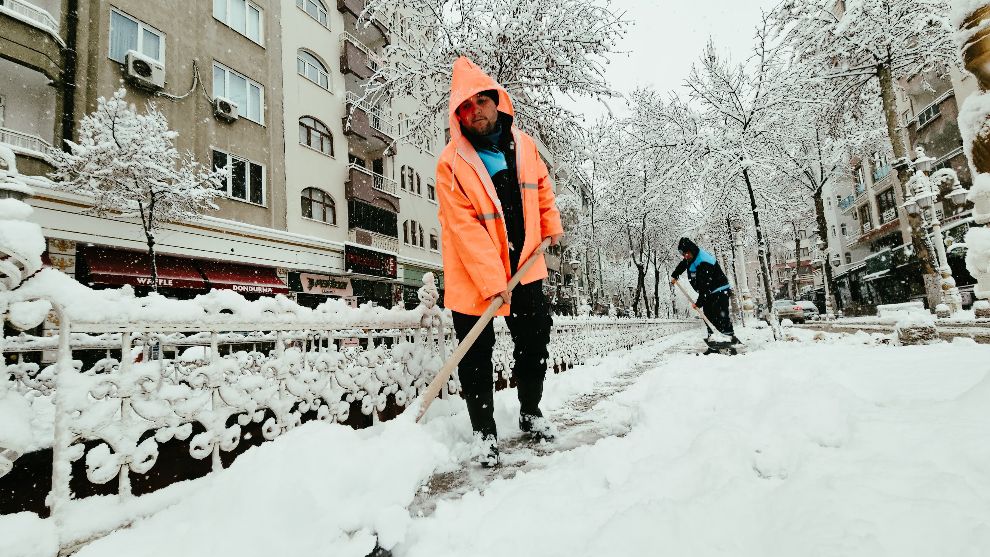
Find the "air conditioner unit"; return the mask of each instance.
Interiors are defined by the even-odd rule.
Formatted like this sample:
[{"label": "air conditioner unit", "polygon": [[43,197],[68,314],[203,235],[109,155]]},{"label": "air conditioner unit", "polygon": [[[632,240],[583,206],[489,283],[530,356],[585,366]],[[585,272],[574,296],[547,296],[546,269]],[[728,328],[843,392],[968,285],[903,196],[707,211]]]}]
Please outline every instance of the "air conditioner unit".
[{"label": "air conditioner unit", "polygon": [[165,68],[162,63],[150,57],[136,51],[130,50],[125,55],[125,67],[126,75],[129,81],[136,86],[153,91],[157,91],[163,89],[165,84]]},{"label": "air conditioner unit", "polygon": [[235,122],[239,117],[238,110],[238,106],[233,100],[218,96],[213,100],[214,112],[215,116],[219,119],[228,122]]}]

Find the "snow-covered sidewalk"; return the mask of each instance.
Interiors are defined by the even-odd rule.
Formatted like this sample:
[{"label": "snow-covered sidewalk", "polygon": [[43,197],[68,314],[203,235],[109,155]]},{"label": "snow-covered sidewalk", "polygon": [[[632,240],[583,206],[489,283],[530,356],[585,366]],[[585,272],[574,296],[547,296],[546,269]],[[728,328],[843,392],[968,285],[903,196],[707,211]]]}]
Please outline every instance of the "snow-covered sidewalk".
[{"label": "snow-covered sidewalk", "polygon": [[[468,423],[461,400],[437,401],[425,425],[415,425],[410,415],[363,431],[312,422],[242,456],[227,471],[165,489],[184,491],[164,509],[79,551],[80,557],[130,555],[270,556],[311,554],[364,557],[378,542],[398,556],[477,555],[865,555],[983,555],[990,544],[990,381],[990,348],[969,342],[910,347],[878,345],[866,334],[814,341],[814,332],[791,330],[802,342],[761,343],[762,331],[750,331],[751,353],[738,357],[685,355],[685,345],[697,342],[698,332],[684,333],[568,371],[549,380],[545,405],[555,419],[570,420],[578,409],[586,411],[582,424],[563,429],[559,449],[510,452],[507,463],[525,461],[510,475],[469,472],[470,481],[454,495],[422,492],[423,485],[438,473],[455,472],[470,455]],[[49,555],[27,549],[41,546],[54,531],[39,520],[19,515],[0,518],[0,555]],[[503,436],[512,436],[517,406],[513,390],[496,397],[496,417]],[[8,551],[3,544],[16,534],[23,552]]]}]

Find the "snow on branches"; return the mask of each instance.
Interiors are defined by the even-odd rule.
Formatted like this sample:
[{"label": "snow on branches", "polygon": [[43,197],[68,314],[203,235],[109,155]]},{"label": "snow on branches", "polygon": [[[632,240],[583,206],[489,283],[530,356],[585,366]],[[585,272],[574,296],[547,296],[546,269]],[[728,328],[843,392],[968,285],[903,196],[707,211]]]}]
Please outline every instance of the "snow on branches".
[{"label": "snow on branches", "polygon": [[549,0],[538,2],[527,0],[369,0],[362,18],[401,21],[402,28],[417,29],[417,33],[401,34],[385,50],[382,64],[365,86],[364,97],[374,104],[405,96],[414,96],[419,100],[417,112],[409,115],[399,139],[415,144],[425,144],[438,122],[442,126],[446,116],[452,62],[460,55],[467,56],[505,88],[512,97],[520,127],[537,136],[554,152],[565,151],[578,130],[578,116],[557,104],[560,96],[606,97],[612,94],[604,76],[604,67],[627,23],[605,2],[590,0]]},{"label": "snow on branches", "polygon": [[121,87],[110,99],[99,97],[97,109],[82,118],[79,127],[79,143],[66,141],[71,151],[52,149],[49,154],[55,167],[51,177],[58,188],[91,197],[93,205],[90,211],[98,216],[115,215],[140,219],[149,248],[154,280],[154,234],[163,224],[195,220],[204,210],[217,208],[214,202],[227,170],[211,171],[195,161],[191,153],[180,154],[174,143],[177,133],[169,129],[165,116],[151,103],[143,115],[125,100],[125,90]]}]

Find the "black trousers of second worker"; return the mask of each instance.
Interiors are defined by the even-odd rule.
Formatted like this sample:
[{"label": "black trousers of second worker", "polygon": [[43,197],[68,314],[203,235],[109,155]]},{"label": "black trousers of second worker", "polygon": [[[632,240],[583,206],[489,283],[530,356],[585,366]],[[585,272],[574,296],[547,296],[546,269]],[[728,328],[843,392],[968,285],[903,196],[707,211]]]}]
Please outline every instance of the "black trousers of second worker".
[{"label": "black trousers of second worker", "polygon": [[[709,295],[706,302],[702,308],[705,315],[712,323],[717,328],[719,332],[727,336],[735,336],[730,314],[730,291],[722,291]],[[711,328],[706,325],[711,335]]]},{"label": "black trousers of second worker", "polygon": [[[509,316],[505,318],[514,346],[514,364],[512,372],[516,382],[521,414],[542,416],[539,408],[547,366],[549,341],[552,322],[548,303],[542,289],[542,280],[518,286],[513,290]],[[496,340],[493,323],[490,322],[458,365],[458,374],[462,388],[462,395],[466,402],[473,430],[484,435],[496,435],[494,408],[493,350]],[[480,317],[452,312],[454,329],[460,343]]]}]

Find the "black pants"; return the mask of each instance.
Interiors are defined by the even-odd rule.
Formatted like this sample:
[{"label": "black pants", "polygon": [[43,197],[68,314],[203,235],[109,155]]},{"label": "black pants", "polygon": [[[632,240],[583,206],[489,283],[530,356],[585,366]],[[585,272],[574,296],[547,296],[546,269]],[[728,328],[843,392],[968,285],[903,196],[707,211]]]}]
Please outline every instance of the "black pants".
[{"label": "black pants", "polygon": [[[542,415],[539,408],[549,355],[547,350],[552,324],[549,306],[542,289],[542,280],[533,283],[517,286],[512,292],[511,313],[506,320],[514,345],[514,366],[512,372],[516,382],[521,414]],[[490,322],[457,366],[462,389],[462,395],[466,401],[473,430],[486,435],[495,435],[493,363],[492,358],[495,341],[494,325]],[[457,339],[461,342],[478,320],[478,316],[452,312],[454,327]]]},{"label": "black pants", "polygon": [[[725,290],[708,296],[702,309],[705,315],[712,323],[717,328],[719,332],[727,336],[734,336],[734,331],[730,314],[729,291]],[[706,325],[711,335],[711,328]]]}]

